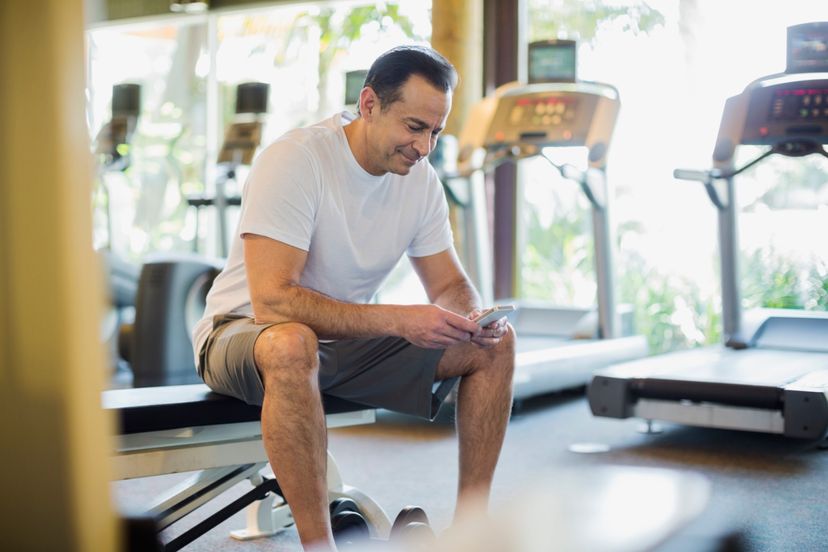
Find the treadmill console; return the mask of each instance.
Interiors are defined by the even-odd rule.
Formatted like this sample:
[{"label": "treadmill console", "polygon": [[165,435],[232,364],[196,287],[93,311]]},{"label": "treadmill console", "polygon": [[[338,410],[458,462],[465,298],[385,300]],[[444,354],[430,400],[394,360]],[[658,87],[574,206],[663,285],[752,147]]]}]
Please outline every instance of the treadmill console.
[{"label": "treadmill console", "polygon": [[794,156],[814,152],[816,146],[828,143],[828,73],[814,73],[777,74],[753,81],[741,94],[729,98],[726,102],[713,155],[714,164],[718,168],[732,168],[736,149],[740,145],[761,145],[781,148],[779,152]]},{"label": "treadmill console", "polygon": [[739,143],[753,145],[774,145],[780,142],[799,139],[822,144],[828,143],[828,74],[805,74],[780,77],[758,82],[759,86],[751,91],[742,137]]},{"label": "treadmill console", "polygon": [[611,85],[577,80],[577,42],[572,40],[547,40],[530,43],[528,51],[528,84],[514,82],[502,85],[472,108],[460,136],[460,165],[475,168],[476,163],[471,161],[480,149],[485,150],[487,157],[497,157],[504,153],[514,159],[535,153],[542,147],[588,147],[590,164],[597,167],[603,167],[620,105],[618,90]]},{"label": "treadmill console", "polygon": [[[737,144],[773,146],[784,143],[828,144],[828,22],[812,22],[789,27],[787,33],[787,64],[785,73],[762,78],[750,84],[741,95],[728,99],[722,124],[720,139],[714,158],[721,160],[732,155],[733,146]],[[742,120],[744,127],[738,128]],[[801,151],[796,147],[791,151]]]},{"label": "treadmill console", "polygon": [[269,89],[269,84],[260,82],[249,82],[240,84],[237,88],[235,115],[235,121],[226,129],[224,141],[218,157],[218,163],[250,165],[261,141],[263,124],[260,116],[267,112]]},{"label": "treadmill console", "polygon": [[595,112],[598,98],[592,95],[581,95],[572,91],[544,85],[532,85],[509,92],[500,98],[484,144],[488,148],[510,143],[535,142],[551,145],[584,145],[590,126],[591,115]]},{"label": "treadmill console", "polygon": [[604,162],[620,105],[617,89],[609,85],[589,82],[573,83],[545,83],[527,84],[511,83],[498,88],[495,93],[475,106],[461,135],[461,153],[470,148],[484,148],[490,152],[526,145],[538,147],[559,146],[584,146],[590,149],[590,161],[599,165]]}]

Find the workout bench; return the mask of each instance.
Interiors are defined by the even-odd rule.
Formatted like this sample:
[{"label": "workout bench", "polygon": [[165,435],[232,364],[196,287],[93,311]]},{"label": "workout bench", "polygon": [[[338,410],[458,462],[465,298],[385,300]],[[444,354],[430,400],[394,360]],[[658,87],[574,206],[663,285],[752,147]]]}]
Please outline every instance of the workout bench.
[{"label": "workout bench", "polygon": [[[252,483],[251,490],[165,544],[165,551],[179,550],[242,509],[247,509],[247,526],[230,534],[234,539],[245,540],[272,535],[293,524],[293,518],[273,475],[260,473],[269,463],[262,444],[259,408],[213,392],[204,384],[110,390],[103,393],[103,407],[117,416],[120,428],[113,460],[116,480],[121,480],[192,471],[197,472],[158,499],[147,513],[156,523],[160,532],[245,479]],[[344,484],[332,455],[328,452],[327,481],[330,501],[343,496],[354,500],[369,522],[375,537],[388,538],[392,523],[380,506],[356,488]],[[328,428],[371,423],[375,421],[375,411],[370,407],[329,396],[322,396]]]}]

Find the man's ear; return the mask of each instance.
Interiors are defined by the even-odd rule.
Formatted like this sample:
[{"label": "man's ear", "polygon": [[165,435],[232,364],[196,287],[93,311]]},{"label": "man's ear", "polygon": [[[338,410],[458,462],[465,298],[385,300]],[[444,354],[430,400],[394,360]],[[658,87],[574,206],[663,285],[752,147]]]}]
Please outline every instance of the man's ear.
[{"label": "man's ear", "polygon": [[360,115],[364,118],[370,120],[372,116],[380,107],[378,98],[374,90],[369,86],[364,86],[360,93],[359,105],[360,107]]}]

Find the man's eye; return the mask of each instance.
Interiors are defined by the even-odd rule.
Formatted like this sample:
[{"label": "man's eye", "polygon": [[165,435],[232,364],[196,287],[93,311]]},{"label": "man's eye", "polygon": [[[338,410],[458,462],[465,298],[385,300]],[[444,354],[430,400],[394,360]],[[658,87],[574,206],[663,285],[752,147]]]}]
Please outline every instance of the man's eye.
[{"label": "man's eye", "polygon": [[409,129],[413,132],[419,132],[423,130],[423,128],[409,125]]}]

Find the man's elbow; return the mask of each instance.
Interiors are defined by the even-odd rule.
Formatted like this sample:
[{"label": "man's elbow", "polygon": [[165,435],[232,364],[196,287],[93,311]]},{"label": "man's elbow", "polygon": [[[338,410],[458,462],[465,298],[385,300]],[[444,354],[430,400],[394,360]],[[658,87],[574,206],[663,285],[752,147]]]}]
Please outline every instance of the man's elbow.
[{"label": "man's elbow", "polygon": [[251,296],[251,302],[254,320],[257,323],[271,323],[282,322],[290,320],[290,314],[288,308],[290,302],[280,295],[261,295],[257,296]]}]

